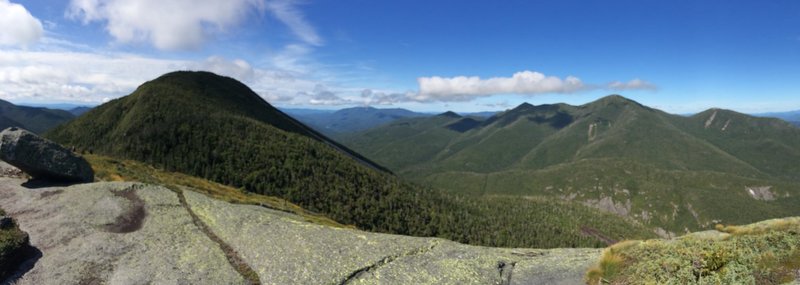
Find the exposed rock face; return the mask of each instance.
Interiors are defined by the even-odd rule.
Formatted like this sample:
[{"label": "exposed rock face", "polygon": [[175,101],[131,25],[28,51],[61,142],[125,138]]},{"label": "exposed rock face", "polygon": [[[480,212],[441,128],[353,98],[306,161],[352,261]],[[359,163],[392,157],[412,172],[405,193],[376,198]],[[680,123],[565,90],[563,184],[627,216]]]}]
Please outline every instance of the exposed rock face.
[{"label": "exposed rock face", "polygon": [[600,199],[589,199],[583,203],[587,205],[593,207],[619,215],[625,217],[627,217],[631,210],[631,202],[628,198],[624,203],[620,202],[615,202],[611,196],[605,196]]},{"label": "exposed rock face", "polygon": [[772,186],[763,186],[761,187],[745,187],[746,190],[750,196],[757,200],[767,201],[771,201],[776,199],[774,194],[771,190]]},{"label": "exposed rock face", "polygon": [[[97,183],[35,189],[19,187],[23,180],[15,178],[0,178],[0,206],[17,218],[21,228],[29,233],[32,245],[44,252],[34,267],[19,280],[19,284],[78,284],[97,282],[105,284],[245,284],[253,278],[244,278],[241,270],[233,267],[230,256],[234,255],[255,273],[261,284],[581,284],[584,271],[599,257],[600,249],[510,249],[470,246],[435,238],[422,238],[373,233],[310,224],[293,215],[256,206],[228,204],[185,189],[181,195],[163,187],[134,183]],[[111,231],[116,228],[125,228],[125,231]]]},{"label": "exposed rock face", "polygon": [[82,158],[77,156],[67,149],[55,143],[22,129],[13,127],[0,132],[0,159],[16,167],[35,178],[39,178],[53,181],[76,182],[93,182],[94,174],[89,164]]}]

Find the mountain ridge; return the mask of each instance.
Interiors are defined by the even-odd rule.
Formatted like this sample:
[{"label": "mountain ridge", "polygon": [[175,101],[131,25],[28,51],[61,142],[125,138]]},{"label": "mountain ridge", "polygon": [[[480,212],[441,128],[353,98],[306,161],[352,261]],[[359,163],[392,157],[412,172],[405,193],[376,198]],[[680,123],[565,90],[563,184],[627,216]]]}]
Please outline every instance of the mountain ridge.
[{"label": "mountain ridge", "polygon": [[7,101],[0,100],[0,129],[4,129],[13,126],[25,128],[35,133],[41,133],[72,119],[74,115],[66,111],[54,109],[50,109],[41,107],[32,107],[16,105]]},{"label": "mountain ridge", "polygon": [[[458,193],[523,195],[541,195],[579,201],[676,233],[700,229],[716,221],[746,223],[762,219],[800,214],[788,205],[800,195],[800,168],[795,161],[800,160],[800,130],[778,119],[758,118],[715,108],[689,117],[672,115],[617,95],[610,95],[582,105],[553,104],[539,105],[523,104],[465,128],[447,128],[458,121],[438,121],[427,118],[408,119],[345,137],[343,143],[412,180]],[[719,191],[729,194],[730,204],[747,205],[754,214],[749,217],[724,209],[710,211],[713,199],[720,198]],[[750,196],[747,189],[763,185],[780,196],[774,201],[760,201]],[[660,213],[668,218],[653,219],[654,213]],[[654,203],[660,199],[667,202]]]}]

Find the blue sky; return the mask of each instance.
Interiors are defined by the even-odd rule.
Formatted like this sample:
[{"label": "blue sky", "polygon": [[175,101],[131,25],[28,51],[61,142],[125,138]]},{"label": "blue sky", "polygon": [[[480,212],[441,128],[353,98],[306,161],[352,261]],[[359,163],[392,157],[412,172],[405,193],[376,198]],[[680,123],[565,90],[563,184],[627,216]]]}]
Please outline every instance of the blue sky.
[{"label": "blue sky", "polygon": [[562,102],[582,104],[614,92],[672,113],[691,113],[718,106],[743,112],[800,110],[800,1],[416,1],[170,0],[112,0],[32,1],[0,0],[0,98],[18,103],[66,103],[95,104],[131,93],[139,84],[175,69],[208,70],[237,78],[272,103],[282,107],[335,109],[353,106],[402,107],[418,111],[472,111],[508,109],[523,102],[538,104]]}]

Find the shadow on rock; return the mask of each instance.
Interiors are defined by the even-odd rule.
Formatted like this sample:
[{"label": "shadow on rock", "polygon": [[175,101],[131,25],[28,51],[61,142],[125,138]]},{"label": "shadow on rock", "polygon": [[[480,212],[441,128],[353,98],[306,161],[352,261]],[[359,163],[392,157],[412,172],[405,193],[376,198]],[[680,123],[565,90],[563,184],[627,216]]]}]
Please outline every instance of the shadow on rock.
[{"label": "shadow on rock", "polygon": [[36,263],[44,254],[37,248],[29,245],[19,250],[18,255],[14,257],[14,260],[10,260],[9,265],[9,275],[0,277],[0,284],[14,284],[27,273],[34,268]]},{"label": "shadow on rock", "polygon": [[64,187],[82,183],[80,182],[73,182],[57,181],[46,179],[36,178],[32,178],[20,185],[26,188],[31,189],[54,187]]}]

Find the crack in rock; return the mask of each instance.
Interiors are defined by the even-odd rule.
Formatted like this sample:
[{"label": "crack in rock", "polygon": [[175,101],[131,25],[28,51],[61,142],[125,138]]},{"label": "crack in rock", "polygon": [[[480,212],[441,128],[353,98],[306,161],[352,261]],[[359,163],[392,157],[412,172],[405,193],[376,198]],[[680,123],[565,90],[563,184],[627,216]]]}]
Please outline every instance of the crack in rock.
[{"label": "crack in rock", "polygon": [[354,281],[359,279],[364,274],[375,270],[390,263],[395,261],[400,258],[405,257],[417,255],[424,254],[430,251],[440,244],[439,240],[425,247],[421,247],[411,251],[400,253],[401,254],[387,256],[376,262],[372,264],[358,269],[347,276],[339,285],[349,284]]},{"label": "crack in rock", "polygon": [[512,276],[513,270],[516,264],[516,262],[511,262],[499,261],[497,267],[500,277],[500,282],[497,284],[504,285],[510,285]]},{"label": "crack in rock", "polygon": [[261,284],[260,278],[254,269],[247,264],[237,251],[218,236],[207,226],[193,210],[186,200],[183,190],[176,187],[167,186],[167,188],[177,193],[180,204],[190,215],[195,226],[211,240],[218,245],[225,255],[230,265],[251,285],[257,284]]},{"label": "crack in rock", "polygon": [[513,255],[531,258],[531,257],[535,257],[547,255],[548,253],[549,252],[541,251],[514,251],[510,253]]}]

